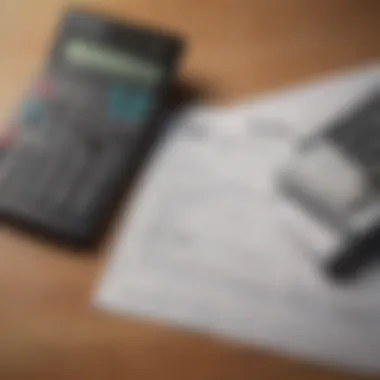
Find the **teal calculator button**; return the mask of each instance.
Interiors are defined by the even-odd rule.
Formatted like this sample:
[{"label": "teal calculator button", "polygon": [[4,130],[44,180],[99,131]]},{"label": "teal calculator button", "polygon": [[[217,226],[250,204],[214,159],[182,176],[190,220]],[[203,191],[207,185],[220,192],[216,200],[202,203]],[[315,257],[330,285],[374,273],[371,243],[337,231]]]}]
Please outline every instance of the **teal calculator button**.
[{"label": "teal calculator button", "polygon": [[108,114],[111,120],[121,123],[131,123],[138,124],[143,123],[147,113],[148,113],[151,102],[150,92],[145,89],[138,88],[135,86],[115,85],[109,90],[107,102]]},{"label": "teal calculator button", "polygon": [[132,95],[127,87],[122,85],[113,85],[108,93],[107,102],[108,115],[111,119],[120,122],[125,122],[130,120],[130,111],[129,106]]},{"label": "teal calculator button", "polygon": [[25,105],[23,108],[21,118],[22,124],[24,124],[27,126],[34,126],[38,124],[41,120],[44,114],[45,108],[45,106],[43,102],[39,100],[29,100]]},{"label": "teal calculator button", "polygon": [[143,123],[145,120],[149,112],[151,101],[151,95],[149,92],[145,91],[141,91],[134,99],[132,107],[133,109],[133,114],[134,122],[137,123]]}]

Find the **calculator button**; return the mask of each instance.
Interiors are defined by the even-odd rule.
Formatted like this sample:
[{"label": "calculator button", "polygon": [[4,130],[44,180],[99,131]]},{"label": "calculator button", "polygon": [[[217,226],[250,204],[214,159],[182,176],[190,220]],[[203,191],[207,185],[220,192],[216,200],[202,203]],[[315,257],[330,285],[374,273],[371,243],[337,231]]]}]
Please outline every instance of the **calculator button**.
[{"label": "calculator button", "polygon": [[133,119],[135,123],[140,124],[144,123],[146,118],[149,114],[151,106],[151,94],[146,91],[142,91],[139,95],[135,100],[133,104],[134,110]]},{"label": "calculator button", "polygon": [[27,127],[32,126],[32,127],[38,125],[41,121],[44,115],[45,106],[44,102],[41,101],[36,99],[31,99],[27,101],[27,102],[24,106],[21,115],[21,121],[23,125]]},{"label": "calculator button", "polygon": [[4,165],[2,165],[0,185],[0,191],[1,197],[8,199],[18,199],[23,188],[23,176],[25,175],[26,167],[30,161],[24,162],[25,155],[28,159],[29,158],[21,149],[17,149],[9,154],[4,161]]},{"label": "calculator button", "polygon": [[48,152],[44,152],[43,154],[37,156],[34,160],[33,165],[30,170],[33,174],[35,178],[35,184],[31,187],[31,191],[36,201],[36,204],[46,209],[49,209],[48,197],[50,193],[52,184],[51,183],[51,177],[55,174],[56,166],[56,161],[55,157]]},{"label": "calculator button", "polygon": [[147,89],[132,84],[130,85],[114,85],[109,88],[107,98],[107,112],[110,120],[115,123],[120,123],[136,125],[137,124],[142,124],[145,120],[150,111],[152,100],[151,92]]},{"label": "calculator button", "polygon": [[2,149],[10,147],[15,140],[17,135],[17,128],[14,126],[13,126],[1,133],[0,131],[0,149]]},{"label": "calculator button", "polygon": [[44,79],[40,79],[36,84],[34,90],[35,95],[37,95],[43,99],[51,99],[54,94],[54,88],[53,83],[49,80],[45,78]]},{"label": "calculator button", "polygon": [[75,196],[78,185],[82,178],[86,169],[86,167],[89,163],[86,159],[82,150],[73,149],[69,147],[66,147],[65,155],[61,154],[58,159],[55,166],[56,172],[51,178],[51,182],[48,187],[52,190],[49,199],[53,206],[59,210],[64,211],[66,214],[70,212],[70,203]]},{"label": "calculator button", "polygon": [[95,155],[95,158],[102,154],[102,153],[104,149],[104,142],[101,136],[97,136],[91,135],[93,136],[88,136],[84,138],[84,146],[86,150],[86,153],[90,155],[92,159]]},{"label": "calculator button", "polygon": [[107,193],[107,189],[113,179],[109,175],[113,171],[114,167],[108,157],[103,154],[98,157],[97,161],[92,163],[92,164],[84,174],[76,195],[74,210],[78,218],[85,220],[92,216],[92,213],[98,204]]}]

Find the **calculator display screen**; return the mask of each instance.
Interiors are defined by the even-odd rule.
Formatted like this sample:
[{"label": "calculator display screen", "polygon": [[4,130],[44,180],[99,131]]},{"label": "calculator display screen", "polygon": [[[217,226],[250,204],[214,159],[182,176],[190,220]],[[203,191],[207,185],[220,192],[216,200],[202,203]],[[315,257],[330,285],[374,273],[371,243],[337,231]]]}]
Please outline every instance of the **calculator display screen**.
[{"label": "calculator display screen", "polygon": [[129,78],[135,78],[149,85],[153,85],[157,83],[161,80],[163,73],[160,67],[152,63],[143,60],[131,54],[117,50],[109,46],[104,46],[91,42],[79,39],[75,39],[67,41],[64,51],[64,57],[71,65],[104,73]]}]

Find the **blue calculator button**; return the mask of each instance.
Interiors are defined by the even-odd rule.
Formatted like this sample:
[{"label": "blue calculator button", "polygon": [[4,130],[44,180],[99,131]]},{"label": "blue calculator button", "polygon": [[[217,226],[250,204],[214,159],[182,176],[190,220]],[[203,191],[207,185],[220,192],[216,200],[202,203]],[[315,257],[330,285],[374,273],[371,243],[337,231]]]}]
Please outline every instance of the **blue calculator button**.
[{"label": "blue calculator button", "polygon": [[120,122],[126,122],[130,121],[130,111],[129,107],[130,103],[130,99],[132,98],[131,94],[129,90],[126,86],[118,85],[113,85],[110,89],[108,93],[107,100],[107,109],[110,119]]},{"label": "blue calculator button", "polygon": [[148,114],[151,103],[151,95],[149,91],[133,86],[117,85],[113,85],[108,92],[107,101],[107,105],[108,115],[111,120],[118,123],[127,123],[140,124],[144,122],[147,114]]},{"label": "blue calculator button", "polygon": [[140,94],[134,99],[133,104],[133,110],[134,122],[137,123],[143,123],[150,110],[151,100],[151,94],[147,92],[140,92]]},{"label": "blue calculator button", "polygon": [[22,111],[21,119],[23,124],[34,126],[40,122],[44,114],[45,108],[45,103],[39,100],[29,100],[24,107]]}]

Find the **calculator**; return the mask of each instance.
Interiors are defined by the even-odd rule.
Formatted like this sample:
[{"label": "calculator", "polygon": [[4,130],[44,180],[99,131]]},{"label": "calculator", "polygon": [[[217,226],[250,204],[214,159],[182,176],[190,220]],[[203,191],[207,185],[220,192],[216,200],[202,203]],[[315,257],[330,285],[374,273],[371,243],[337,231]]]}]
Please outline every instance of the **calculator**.
[{"label": "calculator", "polygon": [[41,73],[32,83],[18,109],[10,119],[0,138],[0,214],[4,219],[74,245],[89,245],[96,241],[112,211],[112,205],[135,173],[159,129],[158,121],[183,45],[181,38],[170,33],[134,25],[128,25],[100,15],[81,10],[70,10],[64,16],[48,60]]},{"label": "calculator", "polygon": [[303,139],[300,144],[291,162],[281,176],[280,183],[283,190],[290,198],[294,200],[310,215],[336,236],[335,248],[330,252],[322,252],[321,263],[328,274],[337,279],[349,279],[361,272],[364,267],[380,256],[380,89],[377,87],[369,90],[351,105],[349,110],[327,125],[322,130]]}]

